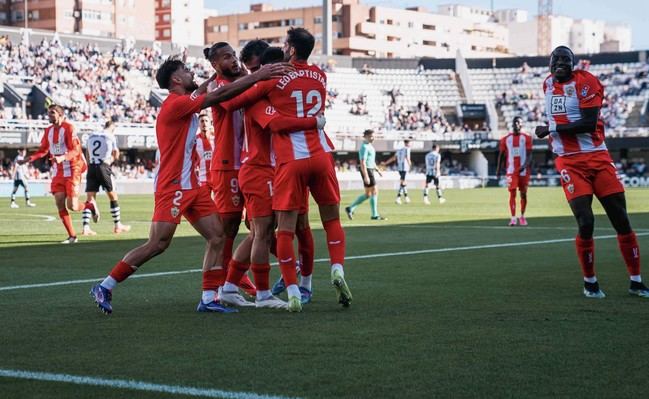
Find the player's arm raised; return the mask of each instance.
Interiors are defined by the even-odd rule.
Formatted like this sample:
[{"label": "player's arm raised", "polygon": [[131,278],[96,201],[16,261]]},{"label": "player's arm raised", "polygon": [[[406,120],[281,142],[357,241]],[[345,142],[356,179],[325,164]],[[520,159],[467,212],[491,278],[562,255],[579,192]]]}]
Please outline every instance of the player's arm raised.
[{"label": "player's arm raised", "polygon": [[205,95],[201,107],[204,109],[215,105],[230,99],[240,94],[260,81],[278,78],[289,72],[294,71],[294,68],[290,64],[283,63],[279,64],[270,64],[262,66],[258,71],[240,78],[234,82],[220,87],[216,90]]}]

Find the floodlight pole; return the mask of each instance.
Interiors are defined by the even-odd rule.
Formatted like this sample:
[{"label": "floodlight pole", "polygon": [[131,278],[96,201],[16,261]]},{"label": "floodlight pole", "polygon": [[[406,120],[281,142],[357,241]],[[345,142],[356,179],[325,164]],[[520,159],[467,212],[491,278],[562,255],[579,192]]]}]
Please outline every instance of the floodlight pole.
[{"label": "floodlight pole", "polygon": [[328,56],[332,56],[332,43],[333,39],[332,34],[332,0],[323,0],[322,5],[323,16],[322,19],[323,28],[322,37],[322,54]]}]

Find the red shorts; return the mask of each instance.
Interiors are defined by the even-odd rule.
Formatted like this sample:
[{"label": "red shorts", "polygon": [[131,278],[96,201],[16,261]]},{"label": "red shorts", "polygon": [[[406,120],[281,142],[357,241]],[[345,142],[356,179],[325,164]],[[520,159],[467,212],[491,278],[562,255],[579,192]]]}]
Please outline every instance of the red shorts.
[{"label": "red shorts", "polygon": [[70,177],[54,177],[51,182],[51,187],[50,192],[53,194],[63,192],[70,198],[79,196],[81,177],[80,175]]},{"label": "red shorts", "polygon": [[608,151],[596,151],[598,152],[584,153],[557,157],[555,161],[556,167],[561,176],[561,181],[567,200],[570,201],[575,198],[587,195],[594,195],[599,198],[602,198],[612,194],[624,192],[624,188],[616,174],[616,169],[610,156]]},{"label": "red shorts", "polygon": [[526,192],[529,184],[530,178],[529,172],[528,174],[523,176],[516,174],[510,174],[506,175],[506,179],[508,187],[510,191],[518,189],[522,192]]},{"label": "red shorts", "polygon": [[248,218],[255,218],[269,216],[273,215],[272,203],[274,168],[269,166],[262,166],[245,164],[239,171],[239,184],[245,200],[246,214]]},{"label": "red shorts", "polygon": [[339,187],[335,171],[335,165],[332,155],[328,153],[309,158],[291,161],[277,166],[274,182],[273,209],[281,211],[295,210],[296,211],[305,210],[309,191],[318,205],[335,205],[340,203]]},{"label": "red shorts", "polygon": [[155,204],[152,222],[167,222],[179,224],[181,216],[184,216],[191,224],[206,216],[217,213],[215,206],[211,199],[210,192],[206,185],[199,188],[188,190],[171,191],[159,193],[155,193]]},{"label": "red shorts", "polygon": [[240,213],[243,211],[244,203],[239,184],[238,176],[239,170],[212,170],[210,174],[212,182],[212,189],[214,192],[214,203],[219,214],[234,213]]}]

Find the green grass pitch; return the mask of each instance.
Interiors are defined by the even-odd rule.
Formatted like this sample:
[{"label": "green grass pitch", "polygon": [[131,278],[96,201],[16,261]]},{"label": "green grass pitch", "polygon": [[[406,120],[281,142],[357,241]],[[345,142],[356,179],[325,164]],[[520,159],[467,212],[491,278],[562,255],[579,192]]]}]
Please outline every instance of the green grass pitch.
[{"label": "green grass pitch", "polygon": [[[5,288],[23,285],[102,278],[123,254],[146,239],[153,205],[151,196],[122,196],[122,220],[133,225],[132,232],[114,238],[106,196],[99,194],[104,219],[93,227],[100,235],[66,247],[57,243],[66,237],[50,198],[36,198],[37,208],[9,209],[8,198],[0,211],[0,369],[114,379],[227,391],[232,399],[254,398],[253,394],[303,398],[562,397],[636,397],[649,389],[649,300],[629,296],[627,274],[608,220],[596,203],[596,268],[606,300],[588,300],[581,295],[581,275],[574,249],[575,224],[560,189],[531,188],[527,214],[530,227],[506,228],[509,219],[506,189],[447,190],[448,203],[424,206],[420,190],[411,189],[412,204],[395,206],[393,192],[381,191],[380,211],[389,221],[369,221],[369,204],[360,205],[352,222],[343,217],[347,235],[346,277],[355,299],[347,310],[336,303],[327,261],[315,263],[313,302],[300,314],[247,308],[233,315],[199,314],[194,311],[200,294],[200,272],[128,280],[115,289],[111,317],[99,313],[88,294],[91,283],[16,289]],[[0,398],[185,398],[191,396],[98,386],[0,377]],[[204,244],[184,221],[169,250],[142,267],[137,274],[199,269]],[[649,249],[649,189],[631,189],[627,194],[630,217],[646,259]],[[327,258],[324,236],[314,206],[310,215],[316,243],[316,258]],[[360,193],[343,191],[343,208]],[[77,213],[74,226],[80,229],[80,217]],[[279,274],[273,267],[272,280]]]}]

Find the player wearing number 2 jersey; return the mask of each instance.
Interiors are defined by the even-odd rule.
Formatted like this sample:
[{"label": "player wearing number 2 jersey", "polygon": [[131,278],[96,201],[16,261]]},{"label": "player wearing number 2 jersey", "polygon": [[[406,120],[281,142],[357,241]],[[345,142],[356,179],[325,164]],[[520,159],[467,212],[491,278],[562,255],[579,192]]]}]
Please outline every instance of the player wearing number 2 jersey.
[{"label": "player wearing number 2 jersey", "polygon": [[557,156],[555,164],[560,174],[564,191],[579,228],[576,240],[576,248],[584,279],[584,296],[591,298],[604,298],[605,294],[599,287],[594,268],[594,243],[593,239],[594,219],[592,208],[593,194],[598,198],[617,233],[618,244],[631,280],[628,293],[649,299],[649,290],[642,282],[640,274],[640,253],[635,233],[631,227],[626,208],[624,189],[616,176],[616,171],[604,141],[604,123],[598,116],[603,100],[603,88],[598,79],[586,71],[573,71],[574,53],[566,46],[558,46],[552,53],[550,59],[550,74],[543,83],[547,116],[549,120],[549,126],[537,126],[535,133],[540,138],[550,135],[552,150]]},{"label": "player wearing number 2 jersey", "polygon": [[163,103],[156,123],[156,133],[160,154],[160,164],[155,180],[155,201],[153,218],[148,242],[130,252],[118,262],[104,281],[92,287],[91,294],[99,308],[106,313],[112,313],[111,301],[113,288],[137,270],[142,264],[165,251],[169,244],[183,215],[207,241],[206,251],[203,260],[203,293],[197,308],[198,312],[228,312],[232,310],[223,307],[216,300],[217,282],[223,278],[224,270],[222,264],[223,230],[210,195],[208,187],[199,185],[196,173],[197,159],[195,148],[199,111],[237,95],[257,81],[282,74],[288,70],[285,65],[270,66],[228,85],[206,94],[207,81],[199,88],[194,81],[194,76],[180,60],[168,59],[159,67],[156,78],[161,88],[169,89],[170,94]]}]

